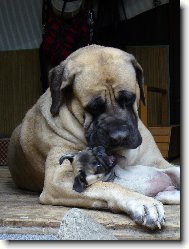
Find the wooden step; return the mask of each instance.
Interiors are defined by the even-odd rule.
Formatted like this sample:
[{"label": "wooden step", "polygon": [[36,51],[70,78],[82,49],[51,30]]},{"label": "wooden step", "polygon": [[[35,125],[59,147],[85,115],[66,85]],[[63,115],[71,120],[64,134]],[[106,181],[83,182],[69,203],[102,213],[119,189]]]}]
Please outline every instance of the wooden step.
[{"label": "wooden step", "polygon": [[149,127],[149,129],[153,136],[170,136],[171,134],[171,126],[167,127]]},{"label": "wooden step", "polygon": [[161,150],[159,151],[168,151],[169,149],[169,143],[155,143],[157,144],[159,149]]},{"label": "wooden step", "polygon": [[164,157],[168,159],[170,159],[176,157],[180,155],[180,126],[178,125],[172,125],[174,126],[156,127],[149,127],[149,129],[153,136],[155,141],[163,156]]},{"label": "wooden step", "polygon": [[165,150],[161,150],[161,153],[163,157],[167,159],[168,157],[168,150],[164,151]]},{"label": "wooden step", "polygon": [[155,135],[153,136],[155,141],[157,142],[155,143],[163,143],[161,142],[165,143],[169,143],[170,141],[170,136],[166,135],[165,136],[161,135]]}]

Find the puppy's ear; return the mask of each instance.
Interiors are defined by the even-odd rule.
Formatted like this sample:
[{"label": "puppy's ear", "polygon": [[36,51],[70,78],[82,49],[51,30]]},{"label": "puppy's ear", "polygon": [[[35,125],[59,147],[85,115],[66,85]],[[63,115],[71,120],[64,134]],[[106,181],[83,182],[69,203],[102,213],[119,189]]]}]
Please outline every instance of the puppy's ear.
[{"label": "puppy's ear", "polygon": [[144,105],[146,104],[146,101],[144,91],[144,81],[143,70],[139,63],[137,62],[135,58],[131,60],[131,62],[135,70],[136,74],[136,78],[139,86],[140,92],[140,97]]},{"label": "puppy's ear", "polygon": [[75,177],[74,181],[73,188],[75,191],[80,193],[84,191],[87,185],[86,178],[85,174],[82,174],[81,172],[81,174]]},{"label": "puppy's ear", "polygon": [[72,163],[75,155],[73,154],[67,154],[63,156],[59,159],[59,164],[61,165],[62,164],[64,160],[68,159],[70,162],[71,163]]},{"label": "puppy's ear", "polygon": [[62,90],[69,85],[74,81],[75,75],[79,70],[77,66],[74,67],[74,63],[70,61],[64,61],[49,71],[49,74],[48,79],[51,93],[52,103],[51,108],[50,110],[52,115],[55,116],[59,114],[59,110],[63,100],[62,97]]}]

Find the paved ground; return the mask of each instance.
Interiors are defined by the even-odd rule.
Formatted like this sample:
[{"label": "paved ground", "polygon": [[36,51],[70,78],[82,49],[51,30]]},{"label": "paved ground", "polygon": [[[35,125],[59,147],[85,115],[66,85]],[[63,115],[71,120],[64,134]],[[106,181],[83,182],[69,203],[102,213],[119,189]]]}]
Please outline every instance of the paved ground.
[{"label": "paved ground", "polygon": [[0,240],[58,240],[55,236],[47,235],[36,235],[20,234],[0,234]]}]

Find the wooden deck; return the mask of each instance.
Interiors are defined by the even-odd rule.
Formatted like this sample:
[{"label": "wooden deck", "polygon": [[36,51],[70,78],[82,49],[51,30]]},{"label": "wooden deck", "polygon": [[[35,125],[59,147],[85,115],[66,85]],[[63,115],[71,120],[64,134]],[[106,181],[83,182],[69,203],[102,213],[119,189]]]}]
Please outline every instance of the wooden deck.
[{"label": "wooden deck", "polygon": [[[65,207],[44,205],[40,205],[38,201],[38,195],[33,193],[20,190],[16,188],[11,178],[8,168],[0,166],[0,233],[35,234],[50,234],[55,235],[57,232],[61,221],[65,213],[71,208]],[[130,218],[123,214],[116,214],[106,211],[86,210],[89,215],[107,228],[111,230],[116,237],[121,240],[180,240],[180,205],[172,205],[170,206],[165,206],[166,218],[166,225],[161,231],[150,231],[135,224]]]}]

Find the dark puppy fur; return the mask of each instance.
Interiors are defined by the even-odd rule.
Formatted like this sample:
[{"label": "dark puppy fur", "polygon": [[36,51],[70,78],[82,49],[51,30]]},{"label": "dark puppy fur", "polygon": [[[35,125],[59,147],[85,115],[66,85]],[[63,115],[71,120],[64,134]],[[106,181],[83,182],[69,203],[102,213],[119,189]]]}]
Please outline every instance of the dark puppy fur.
[{"label": "dark puppy fur", "polygon": [[85,188],[95,182],[100,180],[102,181],[106,181],[110,179],[111,177],[111,172],[112,168],[116,165],[116,159],[113,155],[108,156],[106,153],[105,148],[101,146],[97,146],[99,147],[90,148],[86,148],[86,149],[74,154],[67,154],[61,157],[59,161],[61,165],[65,159],[67,159],[71,162],[73,169],[75,178],[74,179],[73,189],[78,192],[83,192]]}]

